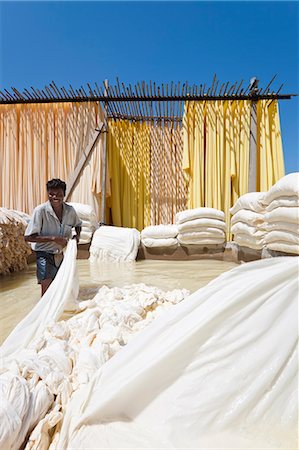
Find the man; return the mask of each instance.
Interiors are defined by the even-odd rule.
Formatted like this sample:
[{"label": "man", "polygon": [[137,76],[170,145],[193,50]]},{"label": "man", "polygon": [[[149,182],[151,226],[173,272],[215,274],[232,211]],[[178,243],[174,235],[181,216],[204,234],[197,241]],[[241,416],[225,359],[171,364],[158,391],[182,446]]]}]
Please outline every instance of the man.
[{"label": "man", "polygon": [[36,252],[37,264],[37,275],[38,283],[41,284],[41,293],[44,294],[55,277],[62,262],[63,256],[62,250],[66,246],[68,241],[72,236],[72,229],[75,228],[76,235],[73,237],[79,242],[82,221],[81,222],[72,206],[68,205],[63,201],[66,190],[66,183],[59,179],[52,179],[46,183],[48,197],[48,201],[38,206],[34,209],[33,215],[29,223],[25,232],[25,241],[33,243],[32,248]]}]

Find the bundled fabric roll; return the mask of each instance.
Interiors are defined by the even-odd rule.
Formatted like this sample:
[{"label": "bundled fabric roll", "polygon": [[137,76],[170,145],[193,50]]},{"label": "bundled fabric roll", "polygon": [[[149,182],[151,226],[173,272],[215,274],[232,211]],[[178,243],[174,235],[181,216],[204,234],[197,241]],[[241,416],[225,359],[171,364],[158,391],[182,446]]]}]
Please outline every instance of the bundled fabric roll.
[{"label": "bundled fabric roll", "polygon": [[251,192],[240,197],[230,211],[233,214],[231,220],[231,231],[234,241],[241,246],[242,246],[258,250],[262,249],[264,245],[265,230],[264,211],[263,201],[265,194],[264,192]]},{"label": "bundled fabric roll", "polygon": [[68,202],[68,204],[72,206],[75,210],[78,216],[82,222],[82,227],[79,244],[86,244],[91,242],[93,234],[99,227],[96,215],[92,207],[89,205],[78,203]]},{"label": "bundled fabric roll", "polygon": [[91,243],[90,252],[90,262],[99,261],[112,261],[116,262],[127,261],[134,261],[136,258],[140,242],[140,232],[134,228],[128,228],[108,226],[102,226],[97,230],[95,232]]},{"label": "bundled fabric roll", "polygon": [[299,254],[299,173],[292,173],[282,178],[269,190],[264,199],[264,203],[266,206],[266,212],[265,217],[267,234],[265,237],[265,241],[267,249],[293,254]]},{"label": "bundled fabric roll", "polygon": [[25,218],[26,214],[17,211],[0,208],[0,274],[4,274],[22,270],[27,267],[27,257],[31,252],[30,246],[24,241],[24,232],[27,225],[27,222]]},{"label": "bundled fabric roll", "polygon": [[152,248],[167,247],[176,247],[178,244],[177,236],[178,234],[178,226],[170,224],[166,225],[159,225],[149,226],[142,230],[141,235],[141,240],[142,244],[146,247]]},{"label": "bundled fabric roll", "polygon": [[203,207],[184,211],[176,213],[175,220],[179,231],[178,238],[179,243],[183,245],[212,245],[223,244],[225,241],[225,230],[226,232],[225,216],[224,212],[213,208]]}]

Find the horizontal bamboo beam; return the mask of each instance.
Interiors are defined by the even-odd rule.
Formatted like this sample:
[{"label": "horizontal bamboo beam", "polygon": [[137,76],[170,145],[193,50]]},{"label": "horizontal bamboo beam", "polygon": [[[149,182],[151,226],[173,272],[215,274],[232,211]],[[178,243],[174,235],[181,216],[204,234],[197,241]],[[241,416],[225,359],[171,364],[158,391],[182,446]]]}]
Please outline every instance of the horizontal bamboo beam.
[{"label": "horizontal bamboo beam", "polygon": [[54,103],[98,102],[119,102],[121,103],[130,101],[131,102],[157,102],[180,101],[221,101],[230,100],[234,101],[245,100],[252,100],[256,101],[261,100],[288,100],[297,95],[298,94],[274,94],[246,95],[205,95],[201,96],[195,95],[163,96],[150,96],[146,97],[124,96],[111,96],[103,97],[105,96],[67,97],[39,98],[33,97],[25,99],[24,97],[19,98],[11,97],[3,98],[0,91],[0,104],[31,104]]}]

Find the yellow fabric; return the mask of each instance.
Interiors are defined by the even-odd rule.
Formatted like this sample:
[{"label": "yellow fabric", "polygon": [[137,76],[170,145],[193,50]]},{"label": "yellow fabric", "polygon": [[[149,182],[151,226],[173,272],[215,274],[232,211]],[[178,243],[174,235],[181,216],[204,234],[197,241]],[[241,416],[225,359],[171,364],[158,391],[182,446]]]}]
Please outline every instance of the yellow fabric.
[{"label": "yellow fabric", "polygon": [[257,102],[257,179],[256,181],[257,191],[266,191],[285,175],[283,152],[279,116],[278,101],[261,100]]},{"label": "yellow fabric", "polygon": [[248,186],[249,147],[250,125],[250,103],[246,101],[238,102],[226,101],[186,102],[183,120],[183,143],[184,147],[183,166],[189,182],[188,203],[189,209],[203,206],[216,208],[225,211],[229,230],[230,215],[229,209],[239,196],[247,192]]},{"label": "yellow fabric", "polygon": [[[67,181],[80,159],[81,155],[101,117],[102,112],[96,103],[54,103],[48,104],[0,105],[0,160],[3,165],[1,172],[0,193],[0,205],[30,213],[36,205],[46,200],[46,181],[52,178],[60,178]],[[98,212],[98,202],[101,190],[101,163],[102,139],[100,138],[75,187],[69,200],[89,204]]]},{"label": "yellow fabric", "polygon": [[129,227],[134,227],[140,230],[150,224],[150,130],[145,123],[135,123],[133,124],[128,121],[109,121],[108,134],[108,158],[109,170],[111,174],[111,189],[112,193],[110,201],[112,220],[113,225]]},{"label": "yellow fabric", "polygon": [[108,137],[108,151],[109,171],[111,175],[111,197],[108,204],[111,208],[112,223],[117,226],[135,227],[140,230],[149,225],[164,223],[172,223],[176,212],[186,208],[187,187],[182,168],[183,149],[181,127],[173,124],[161,122],[157,123],[146,123],[109,120]]}]

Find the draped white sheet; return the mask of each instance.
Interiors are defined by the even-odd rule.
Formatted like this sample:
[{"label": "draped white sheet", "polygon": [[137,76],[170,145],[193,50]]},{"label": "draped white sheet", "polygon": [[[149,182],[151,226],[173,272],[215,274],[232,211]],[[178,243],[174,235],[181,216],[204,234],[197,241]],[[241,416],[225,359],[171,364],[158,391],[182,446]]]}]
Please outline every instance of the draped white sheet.
[{"label": "draped white sheet", "polygon": [[0,349],[0,358],[12,358],[22,349],[26,348],[32,340],[42,333],[48,324],[53,321],[58,320],[64,310],[76,310],[78,302],[77,300],[79,289],[79,284],[76,265],[77,245],[75,240],[70,240],[67,246],[62,264],[55,278],[46,292],[29,314],[19,323],[3,343]]},{"label": "draped white sheet", "polygon": [[297,448],[297,433],[298,413],[297,409],[298,377],[297,343],[298,339],[298,258],[282,257],[249,263],[224,274],[193,294],[184,302],[162,316],[139,335],[138,339],[132,341],[97,372],[88,386],[76,392],[67,409],[57,449],[92,448],[153,448]]}]

